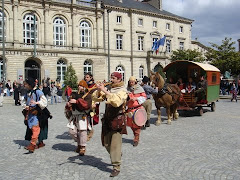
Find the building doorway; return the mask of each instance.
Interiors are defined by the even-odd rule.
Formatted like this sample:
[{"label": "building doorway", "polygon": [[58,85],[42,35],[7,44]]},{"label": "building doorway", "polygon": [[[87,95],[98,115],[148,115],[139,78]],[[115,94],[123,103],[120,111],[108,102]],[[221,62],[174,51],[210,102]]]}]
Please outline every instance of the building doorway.
[{"label": "building doorway", "polygon": [[27,60],[25,63],[25,78],[29,78],[30,77],[34,79],[34,80],[37,79],[39,83],[40,81],[41,83],[40,79],[41,80],[40,74],[41,76],[41,71],[40,64],[36,62],[37,61],[30,59],[32,60]]}]

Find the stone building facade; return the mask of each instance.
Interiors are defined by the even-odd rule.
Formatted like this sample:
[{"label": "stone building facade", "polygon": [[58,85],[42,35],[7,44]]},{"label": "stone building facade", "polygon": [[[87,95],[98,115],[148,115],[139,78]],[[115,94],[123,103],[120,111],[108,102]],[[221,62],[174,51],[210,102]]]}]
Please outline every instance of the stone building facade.
[{"label": "stone building facade", "polygon": [[[5,40],[6,78],[12,81],[17,80],[21,81],[30,76],[40,80],[49,77],[54,80],[57,78],[63,81],[66,68],[71,63],[76,71],[79,80],[83,78],[85,72],[91,72],[96,80],[107,80],[109,76],[109,72],[118,71],[124,74],[125,83],[132,74],[139,79],[149,74],[150,70],[157,71],[169,63],[168,59],[171,51],[182,48],[187,49],[191,48],[191,28],[192,20],[178,16],[163,10],[161,0],[146,0],[141,2],[134,0],[98,0],[94,1],[72,0],[5,0],[5,12],[0,14],[2,23],[2,16],[4,16],[5,26]],[[156,54],[152,52],[152,46],[154,41],[163,37],[165,34],[166,40],[165,45],[159,48],[160,53]],[[2,31],[0,31],[0,40],[2,41]],[[2,75],[2,58],[0,63]]]}]

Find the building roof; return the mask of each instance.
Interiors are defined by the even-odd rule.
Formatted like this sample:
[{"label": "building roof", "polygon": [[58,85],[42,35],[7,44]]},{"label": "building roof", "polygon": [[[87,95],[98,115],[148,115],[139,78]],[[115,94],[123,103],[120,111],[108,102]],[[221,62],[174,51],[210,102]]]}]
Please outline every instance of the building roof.
[{"label": "building roof", "polygon": [[134,9],[158,14],[168,16],[175,18],[178,18],[182,20],[193,21],[193,20],[176,15],[164,10],[160,10],[157,8],[153,6],[146,2],[141,2],[134,0],[122,0],[122,3],[117,0],[102,0],[103,3],[104,1],[104,5],[106,5],[125,8],[132,9]]},{"label": "building roof", "polygon": [[163,70],[165,73],[171,66],[176,65],[181,66],[181,62],[182,63],[186,62],[184,63],[194,64],[198,66],[204,70],[205,71],[211,71],[220,72],[220,70],[216,67],[210,64],[208,64],[196,62],[184,60],[179,60],[175,61],[167,65]]}]

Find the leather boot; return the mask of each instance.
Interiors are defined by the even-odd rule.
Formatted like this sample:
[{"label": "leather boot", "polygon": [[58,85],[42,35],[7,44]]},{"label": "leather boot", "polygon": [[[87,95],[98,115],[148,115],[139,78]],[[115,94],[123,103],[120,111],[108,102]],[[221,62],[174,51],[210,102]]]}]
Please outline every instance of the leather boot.
[{"label": "leather boot", "polygon": [[36,145],[34,145],[30,143],[29,145],[24,148],[27,150],[29,150],[29,152],[33,153],[36,148]]},{"label": "leather boot", "polygon": [[79,154],[80,156],[84,156],[85,154],[86,149],[85,146],[81,146]]},{"label": "leather boot", "polygon": [[37,147],[40,148],[45,146],[45,145],[42,140],[40,143],[38,143]]},{"label": "leather boot", "polygon": [[146,127],[150,127],[150,122],[151,121],[147,120],[145,125]]},{"label": "leather boot", "polygon": [[79,144],[75,151],[77,153],[79,153],[81,148],[81,146]]}]

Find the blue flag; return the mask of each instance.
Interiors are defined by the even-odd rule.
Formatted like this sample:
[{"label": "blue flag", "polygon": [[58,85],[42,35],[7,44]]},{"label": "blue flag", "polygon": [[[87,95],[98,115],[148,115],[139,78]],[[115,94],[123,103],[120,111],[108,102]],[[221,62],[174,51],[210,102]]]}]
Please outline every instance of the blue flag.
[{"label": "blue flag", "polygon": [[160,42],[159,41],[159,46],[164,46],[165,42],[166,36],[165,36],[159,40]]},{"label": "blue flag", "polygon": [[156,40],[153,44],[152,49],[153,51],[156,50],[158,40]]}]

